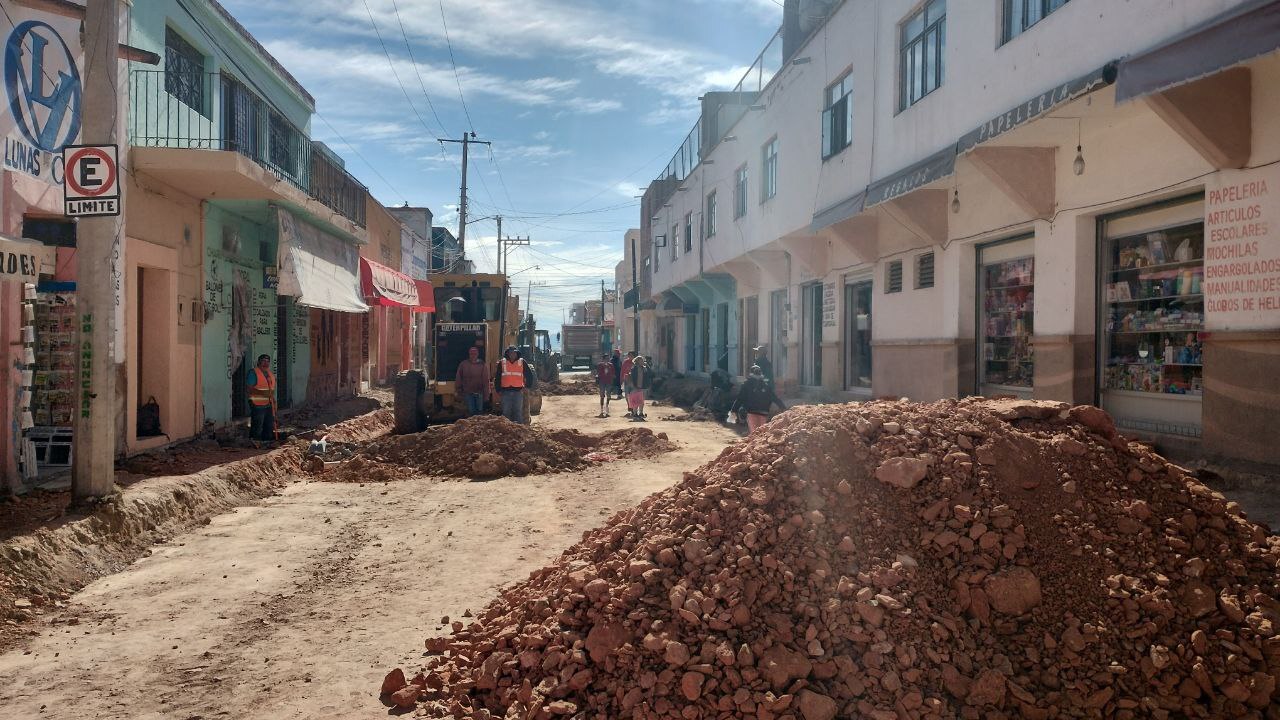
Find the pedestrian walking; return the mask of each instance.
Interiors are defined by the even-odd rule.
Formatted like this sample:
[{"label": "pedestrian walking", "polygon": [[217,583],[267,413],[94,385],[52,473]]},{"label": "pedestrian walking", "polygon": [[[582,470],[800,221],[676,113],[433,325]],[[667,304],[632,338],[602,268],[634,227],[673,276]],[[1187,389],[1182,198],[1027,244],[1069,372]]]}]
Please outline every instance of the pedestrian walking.
[{"label": "pedestrian walking", "polygon": [[630,380],[631,373],[637,353],[636,351],[629,351],[622,363],[619,376],[621,380],[624,397],[627,398],[627,417],[633,416],[633,408],[630,400],[630,396],[632,391]]},{"label": "pedestrian walking", "polygon": [[730,414],[740,409],[746,411],[749,432],[753,432],[769,421],[769,414],[774,404],[785,410],[786,406],[777,395],[771,383],[766,380],[760,365],[753,365],[750,369],[749,374],[731,408]]},{"label": "pedestrian walking", "polygon": [[271,370],[271,357],[265,353],[257,357],[256,365],[248,373],[249,399],[251,406],[250,438],[256,447],[262,442],[271,443],[275,439],[276,378]]},{"label": "pedestrian walking", "polygon": [[615,370],[612,359],[609,353],[604,353],[601,357],[601,361],[596,365],[593,371],[598,387],[600,404],[600,413],[598,417],[603,418],[609,417],[609,402],[612,397],[616,379]]},{"label": "pedestrian walking", "polygon": [[536,378],[531,367],[520,357],[516,346],[509,346],[504,353],[504,357],[498,361],[494,379],[494,386],[500,397],[502,415],[512,422],[519,424],[528,424],[525,413],[525,390],[535,386]]},{"label": "pedestrian walking", "polygon": [[644,422],[647,418],[645,412],[645,394],[651,383],[651,374],[644,356],[637,356],[633,362],[630,375],[631,391],[628,397],[632,412],[631,420]]},{"label": "pedestrian walking", "polygon": [[488,390],[488,377],[487,368],[480,356],[480,349],[474,346],[468,349],[468,357],[459,364],[455,376],[456,390],[458,395],[464,399],[465,411],[467,418],[484,413],[484,397]]},{"label": "pedestrian walking", "polygon": [[767,348],[764,346],[756,346],[753,351],[753,361],[754,365],[759,367],[765,380],[772,384],[774,381],[774,372],[772,364],[767,355]]},{"label": "pedestrian walking", "polygon": [[615,399],[623,399],[622,386],[622,354],[620,349],[614,349],[612,356],[610,360],[614,373],[614,378],[612,392],[615,396]]}]

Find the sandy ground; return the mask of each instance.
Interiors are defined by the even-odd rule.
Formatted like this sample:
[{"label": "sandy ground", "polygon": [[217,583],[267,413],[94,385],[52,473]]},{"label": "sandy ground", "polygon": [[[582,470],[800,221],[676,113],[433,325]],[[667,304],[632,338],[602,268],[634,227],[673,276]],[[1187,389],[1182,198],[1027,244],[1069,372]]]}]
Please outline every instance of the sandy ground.
[{"label": "sandy ground", "polygon": [[[670,407],[652,408],[648,426],[680,442],[681,450],[654,459],[607,464],[578,473],[483,482],[459,482],[417,478],[378,486],[300,481],[258,505],[216,517],[202,530],[175,538],[122,573],[99,580],[74,597],[26,647],[0,656],[0,714],[5,718],[181,718],[342,718],[387,716],[376,695],[381,676],[392,666],[418,666],[425,636],[445,633],[438,620],[482,608],[502,586],[524,579],[613,513],[679,480],[682,472],[711,459],[737,436],[716,424],[657,421]],[[592,431],[629,427],[618,402],[610,419],[596,419],[596,397],[549,397],[536,423]]]}]

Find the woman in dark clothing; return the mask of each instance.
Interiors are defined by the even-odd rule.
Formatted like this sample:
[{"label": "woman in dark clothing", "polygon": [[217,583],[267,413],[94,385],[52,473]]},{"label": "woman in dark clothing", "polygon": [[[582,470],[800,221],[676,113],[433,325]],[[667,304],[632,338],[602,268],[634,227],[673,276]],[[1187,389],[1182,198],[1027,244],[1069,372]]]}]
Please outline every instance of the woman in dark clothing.
[{"label": "woman in dark clothing", "polygon": [[771,383],[766,380],[759,366],[755,365],[751,367],[749,376],[742,387],[730,410],[731,413],[739,409],[744,410],[747,414],[749,432],[753,432],[758,428],[768,422],[770,411],[775,404],[785,411],[786,406],[777,395]]},{"label": "woman in dark clothing", "polygon": [[754,365],[760,368],[762,375],[767,382],[772,383],[774,379],[773,374],[773,367],[767,355],[766,347],[762,346],[754,347]]}]

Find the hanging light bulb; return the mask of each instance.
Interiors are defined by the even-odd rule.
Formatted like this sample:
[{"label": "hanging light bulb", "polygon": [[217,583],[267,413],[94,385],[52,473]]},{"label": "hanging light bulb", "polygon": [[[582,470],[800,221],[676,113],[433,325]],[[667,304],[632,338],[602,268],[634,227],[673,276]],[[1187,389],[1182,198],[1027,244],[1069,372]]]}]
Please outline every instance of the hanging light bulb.
[{"label": "hanging light bulb", "polygon": [[953,214],[958,214],[960,211],[960,202],[958,196],[958,188],[955,188],[954,191],[953,199],[951,203],[951,210]]},{"label": "hanging light bulb", "polygon": [[1074,174],[1078,176],[1084,175],[1086,164],[1082,154],[1082,145],[1077,145],[1077,154],[1074,160],[1073,166]]}]

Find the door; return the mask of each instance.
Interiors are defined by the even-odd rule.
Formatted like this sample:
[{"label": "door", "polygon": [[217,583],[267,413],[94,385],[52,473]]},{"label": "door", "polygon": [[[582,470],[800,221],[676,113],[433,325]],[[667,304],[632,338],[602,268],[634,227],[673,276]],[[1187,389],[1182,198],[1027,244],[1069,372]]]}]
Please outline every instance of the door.
[{"label": "door", "polygon": [[777,380],[786,377],[788,360],[787,353],[787,289],[781,289],[771,292],[770,297],[770,341],[769,354],[774,366],[774,375]]},{"label": "door", "polygon": [[703,308],[700,312],[700,327],[701,363],[699,367],[694,369],[700,371],[706,371],[710,366],[710,349],[711,345],[710,328],[711,321],[709,308]]},{"label": "door", "polygon": [[845,370],[844,387],[849,390],[870,390],[872,382],[872,318],[871,303],[873,294],[871,280],[863,280],[845,285],[844,309],[845,325]]},{"label": "door", "polygon": [[720,370],[728,371],[729,367],[728,347],[729,327],[729,303],[722,303],[717,306],[717,342],[716,365]]},{"label": "door", "polygon": [[752,296],[745,299],[743,305],[742,340],[742,368],[749,369],[753,363],[754,349],[759,343],[759,307],[758,296]]},{"label": "door", "polygon": [[697,358],[696,350],[697,324],[698,319],[696,315],[687,315],[685,318],[685,328],[684,332],[685,346],[685,368],[687,372],[695,371]]},{"label": "door", "polygon": [[1030,398],[1033,392],[1034,376],[1034,237],[1025,237],[979,246],[978,251],[978,272],[977,343],[978,393],[986,397],[1015,396]]},{"label": "door", "polygon": [[803,287],[801,354],[802,369],[801,384],[817,386],[822,384],[822,360],[821,356],[823,287],[821,283],[814,283]]}]

